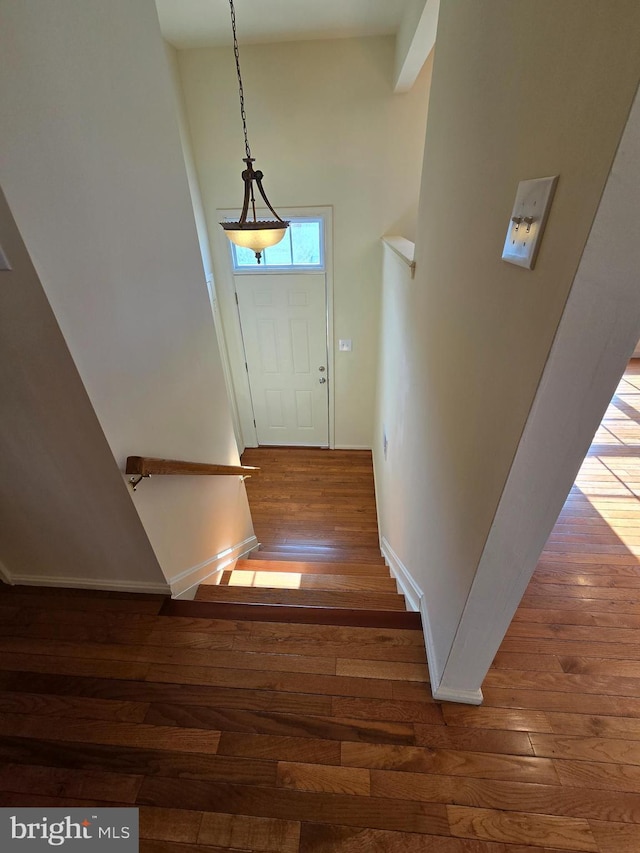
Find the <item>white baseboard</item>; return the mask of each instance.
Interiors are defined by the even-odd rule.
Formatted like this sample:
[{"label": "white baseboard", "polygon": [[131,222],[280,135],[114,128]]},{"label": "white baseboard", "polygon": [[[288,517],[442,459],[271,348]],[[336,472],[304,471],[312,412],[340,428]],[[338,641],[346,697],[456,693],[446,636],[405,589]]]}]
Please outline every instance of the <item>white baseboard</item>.
[{"label": "white baseboard", "polygon": [[83,578],[77,577],[42,576],[38,575],[12,575],[10,583],[17,586],[26,585],[30,586],[53,587],[138,593],[169,594],[170,589],[168,584],[145,581],[113,580]]},{"label": "white baseboard", "polygon": [[434,642],[427,610],[426,607],[426,597],[421,595],[419,611],[420,611],[426,650],[431,687],[434,695],[441,680],[441,673],[436,658]]},{"label": "white baseboard", "polygon": [[339,444],[335,444],[333,449],[338,450],[362,450],[371,451],[371,445],[353,445]]},{"label": "white baseboard", "polygon": [[172,598],[191,598],[190,592],[202,582],[216,574],[221,573],[232,564],[256,548],[259,544],[257,539],[254,535],[215,555],[202,563],[184,571],[169,581]]},{"label": "white baseboard", "polygon": [[4,564],[0,560],[0,580],[9,585],[14,585],[15,582],[13,578],[11,573]]},{"label": "white baseboard", "polygon": [[469,690],[459,690],[443,688],[439,688],[436,690],[432,691],[434,699],[438,701],[446,701],[465,704],[478,705],[482,704],[483,700],[483,695],[481,689],[473,691]]},{"label": "white baseboard", "polygon": [[436,701],[447,701],[465,704],[480,705],[483,701],[483,695],[480,689],[475,690],[453,689],[441,686],[442,676],[437,661],[432,633],[426,605],[426,599],[423,595],[420,602],[420,609],[431,684],[432,694]]},{"label": "white baseboard", "polygon": [[431,684],[432,694],[436,701],[447,701],[466,704],[479,705],[483,703],[483,695],[480,689],[475,690],[453,689],[441,686],[442,675],[436,661],[435,649],[426,606],[426,600],[423,595],[420,601],[420,609]]},{"label": "white baseboard", "polygon": [[167,583],[160,583],[145,581],[98,579],[75,577],[28,575],[13,575],[0,561],[0,579],[11,585],[21,585],[115,591],[137,593],[171,594],[174,598],[179,597],[187,599],[193,598],[200,582],[223,570],[241,557],[258,547],[259,543],[256,537],[252,536],[202,563],[183,572]]},{"label": "white baseboard", "polygon": [[386,538],[381,537],[381,550],[393,576],[405,597],[408,607],[414,611],[420,612],[424,634],[430,680],[433,697],[438,701],[448,701],[460,703],[478,705],[482,703],[483,697],[481,690],[455,690],[439,687],[442,677],[437,661],[432,633],[426,605],[426,597],[412,576],[410,572],[400,559]]},{"label": "white baseboard", "polygon": [[386,538],[382,536],[381,543],[381,550],[385,560],[392,574],[405,597],[408,606],[412,611],[416,612],[420,610],[420,602],[424,595],[422,591],[415,581],[406,567],[402,562],[391,546]]}]

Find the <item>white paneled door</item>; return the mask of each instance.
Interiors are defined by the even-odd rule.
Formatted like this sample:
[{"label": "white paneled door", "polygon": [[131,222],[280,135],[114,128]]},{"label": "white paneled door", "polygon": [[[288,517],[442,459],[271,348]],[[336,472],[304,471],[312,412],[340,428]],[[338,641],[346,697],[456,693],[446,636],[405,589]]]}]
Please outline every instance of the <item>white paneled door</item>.
[{"label": "white paneled door", "polygon": [[324,273],[282,274],[262,273],[258,275],[245,274],[234,276],[258,441],[260,445],[328,446],[328,402],[326,277]]}]

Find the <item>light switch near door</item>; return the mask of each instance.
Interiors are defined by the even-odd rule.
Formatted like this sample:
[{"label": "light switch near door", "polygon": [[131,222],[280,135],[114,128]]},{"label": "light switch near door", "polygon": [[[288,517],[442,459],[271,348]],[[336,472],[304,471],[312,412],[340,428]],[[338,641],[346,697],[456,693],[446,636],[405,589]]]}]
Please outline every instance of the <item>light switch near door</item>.
[{"label": "light switch near door", "polygon": [[352,352],[352,339],[339,339],[339,344],[338,349],[342,352]]}]

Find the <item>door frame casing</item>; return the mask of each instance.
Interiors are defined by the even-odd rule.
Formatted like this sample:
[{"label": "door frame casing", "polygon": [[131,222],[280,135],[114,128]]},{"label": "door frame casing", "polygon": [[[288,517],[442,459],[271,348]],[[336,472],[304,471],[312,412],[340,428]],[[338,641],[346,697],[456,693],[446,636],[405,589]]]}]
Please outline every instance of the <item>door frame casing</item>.
[{"label": "door frame casing", "polygon": [[[221,228],[216,231],[213,255],[217,296],[219,303],[221,324],[225,342],[228,355],[228,373],[231,378],[232,403],[238,414],[240,436],[237,436],[240,454],[247,447],[258,447],[258,442],[239,314],[236,299],[235,284],[229,242]],[[283,218],[308,217],[322,217],[324,221],[324,248],[326,300],[326,336],[327,358],[329,448],[335,448],[334,318],[333,251],[333,208],[329,206],[280,208],[279,213]],[[216,209],[216,217],[218,221],[239,216],[240,211],[236,209]],[[320,271],[293,268],[289,270],[274,270],[274,275],[311,273],[317,275]],[[268,212],[258,210],[258,216],[269,216]]]}]

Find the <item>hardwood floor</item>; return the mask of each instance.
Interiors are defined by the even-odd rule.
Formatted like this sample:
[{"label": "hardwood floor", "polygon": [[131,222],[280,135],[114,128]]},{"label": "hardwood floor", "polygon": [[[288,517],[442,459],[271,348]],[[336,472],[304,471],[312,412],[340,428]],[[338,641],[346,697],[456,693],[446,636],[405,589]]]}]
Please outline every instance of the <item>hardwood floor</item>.
[{"label": "hardwood floor", "polygon": [[[301,617],[305,608],[312,612],[308,621],[339,624],[358,626],[397,627],[418,627],[415,614],[407,614],[405,601],[384,563],[379,547],[372,459],[370,451],[335,451],[305,448],[258,448],[244,451],[242,464],[258,467],[261,473],[246,483],[256,534],[262,546],[247,559],[238,561],[233,570],[200,586],[196,597],[198,602],[227,603],[257,608],[256,617],[261,618],[267,606],[279,607],[287,621]],[[393,614],[404,613],[400,621]]]},{"label": "hardwood floor", "polygon": [[[268,853],[423,853],[639,853],[640,835],[640,366],[632,363],[607,414],[484,685],[485,704],[478,707],[433,702],[426,679],[422,633],[415,628],[354,627],[339,606],[336,625],[231,618],[234,604],[203,601],[166,603],[161,597],[27,588],[0,588],[0,806],[139,805],[144,853],[212,853],[222,850]],[[370,537],[373,514],[370,498],[352,523],[362,525],[363,547],[355,529],[345,538],[318,473],[312,497],[301,497],[293,478],[272,538],[266,538],[270,510],[264,496],[259,536],[271,549],[309,547],[305,560],[291,561],[288,571],[300,579],[319,576],[342,592],[357,578],[385,578]],[[248,561],[237,571],[283,574],[268,558]],[[324,516],[315,533],[305,532],[300,513]],[[345,569],[339,553],[351,549],[360,556]],[[203,615],[208,607],[221,608],[218,619]],[[368,581],[370,595],[390,594]]]},{"label": "hardwood floor", "polygon": [[262,546],[261,553],[269,560],[275,552],[280,560],[287,552],[302,555],[306,561],[318,560],[323,561],[339,559],[344,562],[384,564],[379,551],[377,519],[371,453],[367,451],[336,451],[302,448],[249,448],[242,455],[242,464],[261,467],[260,477],[249,479],[246,483],[256,535]]}]

